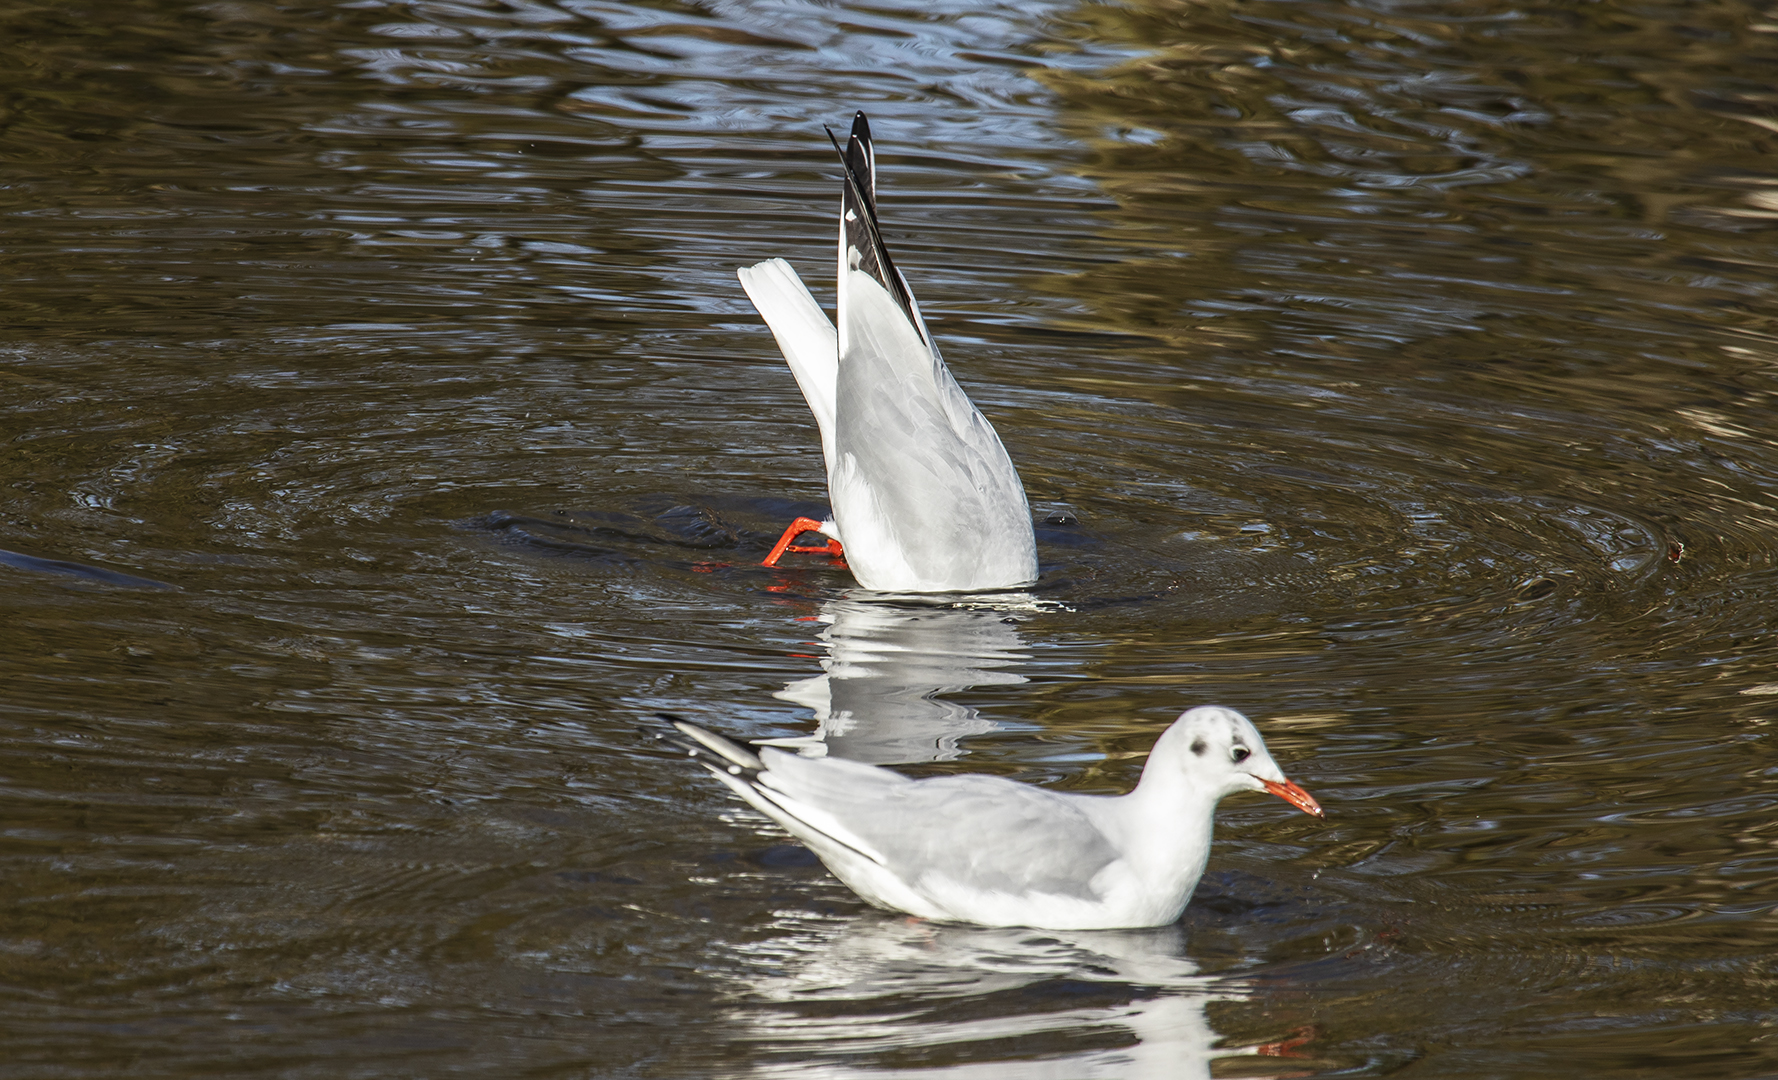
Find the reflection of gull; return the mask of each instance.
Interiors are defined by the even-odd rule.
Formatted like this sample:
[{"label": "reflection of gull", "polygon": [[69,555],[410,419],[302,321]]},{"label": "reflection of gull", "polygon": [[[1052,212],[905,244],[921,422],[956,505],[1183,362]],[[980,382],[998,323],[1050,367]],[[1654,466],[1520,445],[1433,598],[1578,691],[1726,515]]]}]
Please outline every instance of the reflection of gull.
[{"label": "reflection of gull", "polygon": [[[1067,932],[975,928],[868,919],[831,929],[816,928],[748,948],[766,972],[749,981],[729,1015],[750,1029],[748,1040],[758,1044],[755,1075],[990,1080],[1001,1078],[1209,1077],[1211,1058],[1254,1051],[1217,1050],[1204,1005],[1241,996],[1241,987],[1198,975],[1183,950],[1183,934],[1177,925],[1147,931]],[[885,1067],[898,1060],[920,1064],[904,1069]]]},{"label": "reflection of gull", "polygon": [[1016,625],[1003,611],[903,605],[843,599],[825,603],[820,619],[829,624],[820,635],[829,650],[822,675],[790,684],[775,696],[812,708],[820,725],[813,738],[777,740],[773,744],[800,747],[806,753],[832,753],[839,758],[882,764],[950,760],[960,755],[957,739],[996,728],[969,707],[937,697],[973,686],[1023,683],[1026,678],[1008,669],[1026,660]]}]

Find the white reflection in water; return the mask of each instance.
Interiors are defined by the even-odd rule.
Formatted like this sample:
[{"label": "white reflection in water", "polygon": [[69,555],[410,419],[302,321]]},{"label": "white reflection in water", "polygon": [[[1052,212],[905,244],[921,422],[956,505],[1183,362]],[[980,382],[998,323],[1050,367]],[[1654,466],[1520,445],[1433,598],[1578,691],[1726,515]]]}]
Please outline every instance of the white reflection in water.
[{"label": "white reflection in water", "polygon": [[975,686],[1017,684],[1027,680],[1012,669],[1028,660],[1015,617],[1004,608],[968,608],[841,598],[826,602],[818,619],[827,624],[819,636],[828,650],[821,675],[790,684],[775,696],[811,708],[819,724],[813,736],[774,741],[810,753],[883,764],[949,760],[959,756],[958,739],[992,730],[998,725],[969,707],[943,699],[941,695]]},{"label": "white reflection in water", "polygon": [[772,1077],[919,1077],[937,1080],[1068,1077],[1208,1078],[1213,1058],[1260,1053],[1256,1048],[1219,1049],[1205,1010],[1208,1002],[1244,996],[1240,983],[1202,976],[1185,954],[1179,926],[1137,931],[1060,932],[1015,928],[982,928],[873,917],[847,924],[803,927],[790,935],[742,948],[757,971],[728,1014],[743,1030],[741,1040],[754,1044],[752,1075]]}]

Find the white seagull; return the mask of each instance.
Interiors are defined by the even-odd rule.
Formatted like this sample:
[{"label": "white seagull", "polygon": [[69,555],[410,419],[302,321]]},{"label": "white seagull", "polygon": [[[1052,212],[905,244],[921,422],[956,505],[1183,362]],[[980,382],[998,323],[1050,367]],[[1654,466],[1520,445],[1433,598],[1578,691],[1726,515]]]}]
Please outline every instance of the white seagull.
[{"label": "white seagull", "polygon": [[829,757],[808,758],[764,746],[756,752],[686,721],[662,714],[679,734],[658,733],[655,737],[690,755],[742,798],[807,845],[842,882],[876,906],[934,920],[1065,930],[1145,927],[1169,924],[1179,917],[1207,864],[1215,806],[1226,794],[1264,790],[1319,818],[1324,812],[1308,793],[1282,775],[1250,720],[1232,709],[1207,705],[1187,711],[1159,738],[1133,791],[1117,797],[1062,793],[978,773],[913,780],[881,767]]},{"label": "white seagull", "polygon": [[[764,562],[774,566],[786,550],[842,553],[857,581],[869,590],[910,593],[986,591],[1030,584],[1039,575],[1031,517],[1019,476],[993,428],[954,380],[939,353],[905,279],[892,263],[880,233],[876,208],[874,151],[865,114],[858,112],[842,157],[844,172],[837,268],[837,331],[791,266],[779,258],[737,270],[741,283],[773,333],[817,421],[825,458],[832,515],[827,521],[797,518]],[[809,531],[831,538],[823,547],[797,547],[792,542]]]}]

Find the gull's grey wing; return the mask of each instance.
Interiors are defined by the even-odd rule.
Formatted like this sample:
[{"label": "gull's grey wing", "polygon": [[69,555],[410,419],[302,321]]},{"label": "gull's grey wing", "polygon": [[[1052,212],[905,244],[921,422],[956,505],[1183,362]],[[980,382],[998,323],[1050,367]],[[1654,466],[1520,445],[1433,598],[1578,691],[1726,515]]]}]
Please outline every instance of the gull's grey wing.
[{"label": "gull's grey wing", "polygon": [[[844,322],[850,332],[836,384],[837,456],[830,478],[830,495],[854,571],[867,587],[884,591],[968,590],[1022,585],[1037,578],[1033,530],[1022,484],[998,436],[900,311],[888,293],[862,273],[853,272]],[[872,561],[883,552],[887,566]]]},{"label": "gull's grey wing", "polygon": [[1067,797],[995,777],[971,775],[928,779],[899,790],[860,827],[861,835],[878,845],[891,869],[910,881],[937,875],[971,888],[1017,895],[1032,892],[1098,899],[1090,884],[1099,871],[1120,856],[1109,840]]},{"label": "gull's grey wing", "polygon": [[860,112],[841,156],[846,169],[839,246],[837,330],[840,359],[835,402],[836,454],[829,459],[830,497],[854,573],[865,586],[878,590],[939,591],[1010,587],[1036,580],[1035,538],[1021,481],[996,432],[954,380],[931,337],[904,277],[895,267],[880,233],[875,204],[875,161],[867,123]]},{"label": "gull's grey wing", "polygon": [[903,880],[916,885],[924,878],[939,877],[972,889],[1021,895],[1034,892],[1098,899],[1090,884],[1096,874],[1119,857],[1117,849],[1070,797],[996,777],[972,775],[911,780],[881,768],[833,759],[807,759],[768,749],[760,755],[768,768],[761,780],[798,804],[816,807],[841,826],[853,845]]}]

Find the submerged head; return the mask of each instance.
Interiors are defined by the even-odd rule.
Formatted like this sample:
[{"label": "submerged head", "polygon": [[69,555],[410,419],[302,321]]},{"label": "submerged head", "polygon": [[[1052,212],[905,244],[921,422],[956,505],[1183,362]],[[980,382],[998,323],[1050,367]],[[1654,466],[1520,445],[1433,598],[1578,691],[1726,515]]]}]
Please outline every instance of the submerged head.
[{"label": "submerged head", "polygon": [[1202,706],[1184,712],[1158,741],[1143,776],[1146,781],[1153,769],[1179,770],[1193,787],[1215,791],[1215,798],[1245,790],[1266,791],[1315,816],[1325,816],[1315,799],[1295,783],[1288,781],[1269,754],[1257,729],[1245,716],[1235,710],[1218,706]]}]

